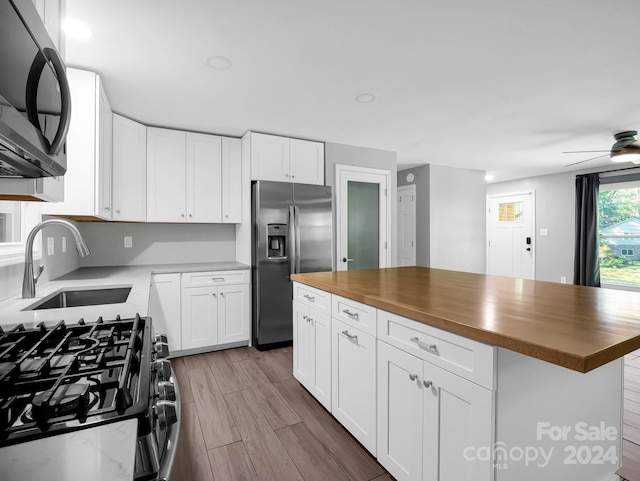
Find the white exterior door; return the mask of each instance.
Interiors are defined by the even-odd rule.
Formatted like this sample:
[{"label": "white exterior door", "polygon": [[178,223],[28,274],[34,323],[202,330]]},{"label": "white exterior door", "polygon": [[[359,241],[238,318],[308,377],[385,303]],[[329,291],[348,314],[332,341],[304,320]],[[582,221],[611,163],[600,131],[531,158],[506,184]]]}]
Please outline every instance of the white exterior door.
[{"label": "white exterior door", "polygon": [[397,196],[397,220],[398,236],[397,238],[398,248],[397,266],[412,266],[416,265],[416,184],[406,186],[398,187]]},{"label": "white exterior door", "polygon": [[529,279],[535,279],[535,191],[521,193],[487,197],[487,274]]}]

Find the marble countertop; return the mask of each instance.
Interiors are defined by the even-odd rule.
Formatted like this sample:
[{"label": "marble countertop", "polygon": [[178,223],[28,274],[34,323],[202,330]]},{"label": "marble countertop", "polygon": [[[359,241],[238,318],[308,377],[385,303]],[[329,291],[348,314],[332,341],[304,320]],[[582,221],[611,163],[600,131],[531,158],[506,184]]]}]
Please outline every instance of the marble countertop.
[{"label": "marble countertop", "polygon": [[46,480],[53,481],[133,481],[137,432],[137,422],[134,418],[101,426],[48,437],[25,443],[10,446],[0,449],[0,480],[22,481]]},{"label": "marble countertop", "polygon": [[[20,295],[11,298],[0,303],[0,326],[6,329],[22,323],[26,328],[35,327],[38,323],[53,324],[64,319],[69,324],[74,324],[81,318],[90,323],[101,316],[106,320],[114,319],[118,314],[123,318],[135,317],[136,313],[142,316],[147,315],[149,298],[150,280],[152,274],[182,272],[192,272],[249,269],[248,265],[232,261],[233,262],[220,262],[130,266],[98,267],[81,268],[41,285],[36,284],[36,298],[22,299]],[[55,309],[27,310],[31,306],[50,294],[62,288],[71,288],[124,287],[131,286],[131,291],[125,303]]]}]

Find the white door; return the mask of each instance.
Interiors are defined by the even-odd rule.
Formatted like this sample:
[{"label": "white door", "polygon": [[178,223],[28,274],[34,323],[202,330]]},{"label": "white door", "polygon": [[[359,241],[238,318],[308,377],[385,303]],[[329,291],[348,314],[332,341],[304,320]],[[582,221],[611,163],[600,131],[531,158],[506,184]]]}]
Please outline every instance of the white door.
[{"label": "white door", "polygon": [[491,274],[528,279],[535,279],[535,191],[522,193],[487,197],[487,274]]},{"label": "white door", "polygon": [[391,267],[390,235],[391,225],[391,199],[388,194],[390,185],[390,171],[359,167],[337,164],[336,171],[337,265],[337,270],[352,270]]},{"label": "white door", "polygon": [[416,265],[416,184],[398,187],[397,194],[397,221],[398,235],[397,239],[398,249],[398,266],[412,266]]}]

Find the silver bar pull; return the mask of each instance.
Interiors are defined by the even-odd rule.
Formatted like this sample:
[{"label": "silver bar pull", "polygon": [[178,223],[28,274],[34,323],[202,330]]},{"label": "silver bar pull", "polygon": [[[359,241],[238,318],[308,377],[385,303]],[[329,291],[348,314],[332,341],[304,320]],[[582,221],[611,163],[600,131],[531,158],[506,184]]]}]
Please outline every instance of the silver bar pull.
[{"label": "silver bar pull", "polygon": [[290,204],[289,209],[289,220],[287,228],[288,232],[288,237],[287,235],[288,243],[288,255],[289,259],[290,275],[295,273],[296,259],[297,253],[295,247],[296,246],[295,239],[295,234],[296,234],[294,225],[295,219],[294,206]]},{"label": "silver bar pull", "polygon": [[215,282],[223,282],[224,280],[224,278],[222,277],[215,277],[211,279]]},{"label": "silver bar pull", "polygon": [[315,297],[313,296],[311,296],[307,294],[306,294],[302,297],[305,297],[308,301],[313,302],[315,302]]},{"label": "silver bar pull", "polygon": [[294,216],[295,238],[295,251],[296,255],[295,262],[295,272],[300,274],[301,270],[301,265],[300,267],[301,259],[300,232],[300,213],[299,206],[294,206]]},{"label": "silver bar pull", "polygon": [[351,335],[347,330],[343,330],[345,331],[342,331],[342,334],[349,338],[349,339],[357,341],[357,335]]},{"label": "silver bar pull", "polygon": [[347,309],[344,309],[342,312],[347,315],[356,319],[359,319],[359,314],[357,313],[353,313]]},{"label": "silver bar pull", "polygon": [[411,381],[415,381],[418,377],[418,375],[416,374],[409,374],[409,377]]},{"label": "silver bar pull", "polygon": [[414,338],[410,338],[411,343],[412,342],[415,342],[420,347],[424,346],[428,349],[432,350],[436,350],[437,348],[436,344],[427,344],[419,340],[418,337],[412,337]]}]

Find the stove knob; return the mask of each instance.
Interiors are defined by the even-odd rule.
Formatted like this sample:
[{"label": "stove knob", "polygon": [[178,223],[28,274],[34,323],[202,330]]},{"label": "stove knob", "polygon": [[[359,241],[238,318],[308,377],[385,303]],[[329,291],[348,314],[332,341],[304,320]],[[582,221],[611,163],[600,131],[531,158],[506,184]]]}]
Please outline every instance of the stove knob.
[{"label": "stove knob", "polygon": [[154,365],[158,378],[162,381],[169,381],[171,374],[171,364],[169,360],[162,359],[155,361]]},{"label": "stove knob", "polygon": [[156,334],[154,338],[155,342],[157,342],[168,343],[168,339],[166,334]]},{"label": "stove knob", "polygon": [[165,429],[169,426],[176,423],[178,418],[177,413],[177,408],[175,402],[167,401],[159,401],[156,405],[156,411],[161,429]]},{"label": "stove knob", "polygon": [[156,356],[157,359],[164,359],[168,357],[170,353],[169,350],[168,344],[165,342],[156,342],[155,346]]},{"label": "stove knob", "polygon": [[170,382],[164,381],[160,381],[158,384],[158,393],[160,401],[176,401],[176,393],[174,384]]}]

